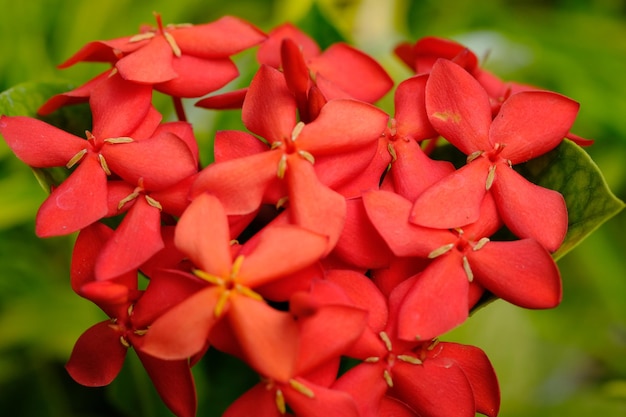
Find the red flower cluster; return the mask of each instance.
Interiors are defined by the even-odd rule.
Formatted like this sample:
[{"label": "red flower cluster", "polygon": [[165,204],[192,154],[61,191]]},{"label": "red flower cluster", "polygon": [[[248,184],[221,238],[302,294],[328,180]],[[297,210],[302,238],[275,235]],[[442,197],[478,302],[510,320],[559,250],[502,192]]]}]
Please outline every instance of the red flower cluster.
[{"label": "red flower cluster", "polygon": [[[470,311],[484,297],[494,295],[526,309],[555,307],[561,299],[560,274],[550,254],[562,244],[567,228],[567,210],[561,194],[529,183],[514,167],[551,150],[567,136],[585,145],[586,141],[569,133],[578,109],[577,103],[559,94],[503,82],[479,67],[475,54],[460,44],[432,37],[398,47],[395,52],[416,74],[397,85],[393,117],[372,104],[392,90],[394,83],[377,61],[341,42],[322,51],[313,40],[290,24],[265,33],[231,16],[204,25],[164,25],[157,15],[157,26],[130,37],[89,43],[61,66],[87,61],[109,62],[112,68],[77,89],[51,98],[39,111],[47,114],[64,105],[89,101],[94,124],[82,139],[31,117],[1,117],[0,132],[17,157],[32,167],[68,167],[68,178],[52,191],[37,214],[36,233],[43,237],[79,232],[72,257],[71,282],[74,291],[98,305],[111,318],[88,329],[78,340],[66,368],[78,383],[97,387],[110,383],[120,371],[128,348],[134,348],[167,406],[178,416],[194,416],[197,398],[190,369],[210,347],[238,357],[260,375],[260,381],[230,406],[224,416],[441,416],[497,415],[500,401],[497,380],[488,358],[479,348],[438,341],[438,337],[466,320]],[[215,162],[202,168],[192,126],[186,122],[181,99],[205,97],[237,77],[239,71],[230,56],[256,46],[259,68],[247,89],[202,98],[196,105],[214,109],[240,108],[247,131],[219,131],[214,137]],[[152,90],[173,96],[180,121],[164,122],[152,103]],[[461,166],[432,158],[443,139],[467,157]],[[346,372],[339,372],[342,357],[359,362]]]}]

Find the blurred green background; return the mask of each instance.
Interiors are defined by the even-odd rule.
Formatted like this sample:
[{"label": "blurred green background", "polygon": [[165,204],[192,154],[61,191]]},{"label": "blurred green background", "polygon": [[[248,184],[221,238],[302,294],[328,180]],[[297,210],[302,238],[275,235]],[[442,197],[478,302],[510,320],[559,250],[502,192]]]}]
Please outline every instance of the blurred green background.
[{"label": "blurred green background", "polygon": [[[227,14],[243,17],[265,30],[288,20],[307,28],[324,45],[342,36],[378,59],[398,81],[409,74],[390,53],[395,43],[428,35],[452,37],[468,45],[486,60],[484,65],[503,78],[537,85],[566,95],[582,103],[574,132],[597,141],[587,149],[603,172],[612,191],[626,201],[626,2],[619,0],[421,0],[353,0],[289,1],[285,0],[191,1],[106,0],[101,2],[69,0],[0,1],[0,91],[25,81],[62,79],[79,84],[101,71],[103,66],[82,64],[60,72],[55,67],[90,40],[108,39],[137,33],[139,23],[153,23],[152,11],[161,13],[165,23],[205,23]],[[498,301],[475,314],[465,325],[449,334],[447,339],[480,346],[488,353],[500,378],[502,393],[501,417],[612,416],[626,416],[626,213],[622,213],[601,226],[594,234],[559,261],[564,283],[563,305],[551,311],[525,311]],[[78,387],[62,369],[78,336],[92,324],[105,318],[95,307],[71,293],[68,277],[72,237],[36,239],[33,218],[45,195],[28,168],[18,161],[0,140],[0,408],[2,415],[49,417],[92,416],[167,416],[131,354],[121,377],[104,390]],[[220,356],[219,361],[228,365],[213,369],[211,356],[197,369],[200,403],[199,416],[218,416],[225,406],[255,379],[238,362]],[[210,134],[215,118],[207,111],[192,113]],[[389,109],[389,97],[380,104]]]}]

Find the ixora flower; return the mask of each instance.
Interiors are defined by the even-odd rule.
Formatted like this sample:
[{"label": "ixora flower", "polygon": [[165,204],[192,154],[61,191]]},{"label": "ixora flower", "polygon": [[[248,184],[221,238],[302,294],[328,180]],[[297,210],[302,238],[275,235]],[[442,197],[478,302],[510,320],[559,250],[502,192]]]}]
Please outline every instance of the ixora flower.
[{"label": "ixora flower", "polygon": [[461,227],[477,220],[485,192],[493,193],[499,213],[507,227],[519,237],[532,237],[551,251],[555,251],[564,239],[567,228],[567,210],[561,193],[532,184],[511,167],[539,156],[553,149],[565,138],[577,115],[579,105],[567,97],[547,91],[525,91],[510,96],[502,105],[499,112],[493,119],[489,98],[483,87],[464,69],[451,61],[440,59],[434,64],[426,86],[426,107],[431,124],[445,138],[467,156],[467,164],[431,187],[416,199],[410,221],[425,226],[439,228]]}]

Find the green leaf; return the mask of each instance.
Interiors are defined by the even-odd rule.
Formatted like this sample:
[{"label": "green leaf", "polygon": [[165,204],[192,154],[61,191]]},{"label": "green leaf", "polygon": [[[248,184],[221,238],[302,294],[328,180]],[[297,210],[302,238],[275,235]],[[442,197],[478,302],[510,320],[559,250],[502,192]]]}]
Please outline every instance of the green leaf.
[{"label": "green leaf", "polygon": [[579,146],[568,140],[564,140],[557,148],[546,154],[517,167],[522,175],[537,185],[558,191],[564,196],[568,211],[568,231],[564,242],[556,253],[552,254],[557,260],[574,248],[579,243],[602,224],[624,208],[624,203],[612,193],[598,167],[586,152]]}]

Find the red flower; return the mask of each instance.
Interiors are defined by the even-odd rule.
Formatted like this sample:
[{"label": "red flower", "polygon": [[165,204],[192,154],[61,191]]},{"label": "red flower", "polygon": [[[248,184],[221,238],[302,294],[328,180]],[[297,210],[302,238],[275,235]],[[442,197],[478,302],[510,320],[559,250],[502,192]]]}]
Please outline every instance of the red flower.
[{"label": "red flower", "polygon": [[65,68],[82,61],[111,62],[123,78],[134,83],[152,85],[157,90],[176,97],[198,97],[222,87],[238,75],[238,69],[229,57],[263,41],[266,36],[250,24],[237,18],[228,16],[207,24],[199,25],[163,25],[160,15],[156,14],[157,27],[144,26],[138,35],[105,41],[90,42],[62,64],[59,68]]},{"label": "red flower", "polygon": [[486,192],[490,192],[494,197],[504,223],[519,237],[533,237],[552,252],[562,244],[567,228],[567,211],[563,197],[557,192],[533,185],[510,167],[541,155],[556,147],[569,131],[578,110],[578,104],[564,96],[544,91],[522,92],[508,97],[493,121],[488,94],[467,71],[450,61],[440,60],[434,65],[426,87],[426,106],[431,123],[440,134],[468,156],[468,164],[434,185],[417,198],[410,220],[421,225],[438,228],[460,227],[478,220],[480,205]]},{"label": "red flower", "polygon": [[[156,358],[145,353],[142,348],[143,340],[155,311],[163,308],[168,304],[152,299],[144,299],[137,287],[137,271],[132,271],[108,281],[96,281],[93,272],[96,258],[104,243],[111,238],[113,231],[106,226],[97,223],[82,230],[77,239],[72,259],[71,278],[72,286],[79,295],[89,299],[102,308],[110,318],[92,326],[80,336],[76,343],[66,366],[67,371],[78,383],[88,386],[104,386],[112,382],[121,370],[128,350],[132,347],[138,356],[164,402],[178,417],[191,417],[195,415],[197,403],[193,377],[187,360],[168,361]],[[172,291],[167,291],[171,303],[176,297]],[[151,306],[142,307],[146,303]]]},{"label": "red flower", "polygon": [[287,334],[290,326],[278,311],[267,305],[254,288],[282,278],[318,261],[328,245],[326,238],[295,226],[279,226],[266,228],[258,235],[239,248],[231,248],[231,238],[226,215],[220,202],[214,196],[203,194],[197,197],[182,215],[176,229],[175,242],[180,251],[188,256],[196,268],[192,275],[179,273],[181,281],[190,280],[200,283],[200,288],[179,304],[155,321],[146,337],[145,349],[156,356],[166,359],[182,359],[193,355],[205,348],[212,327],[223,317],[227,316],[238,337],[251,343],[241,343],[251,357],[263,357],[263,363],[287,372],[292,365],[284,361],[281,355],[282,345],[274,345],[260,341],[273,335],[279,339]]}]

